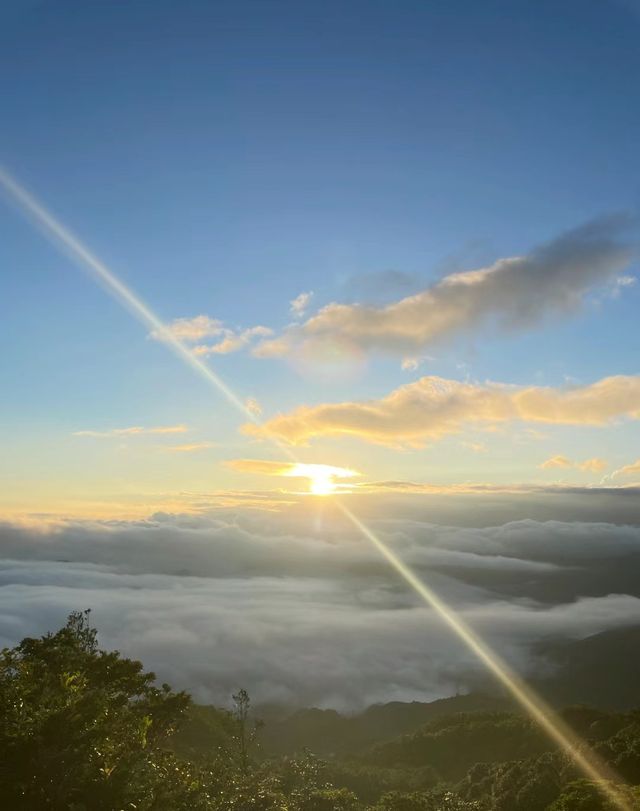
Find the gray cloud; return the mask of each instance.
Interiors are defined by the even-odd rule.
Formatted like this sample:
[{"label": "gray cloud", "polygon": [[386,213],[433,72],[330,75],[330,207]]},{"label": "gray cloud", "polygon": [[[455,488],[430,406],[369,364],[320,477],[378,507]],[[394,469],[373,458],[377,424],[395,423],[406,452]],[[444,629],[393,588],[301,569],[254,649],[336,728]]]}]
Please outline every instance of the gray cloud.
[{"label": "gray cloud", "polygon": [[621,232],[632,223],[628,216],[602,218],[568,232],[524,255],[500,259],[492,265],[471,271],[450,274],[423,290],[384,306],[330,303],[299,327],[293,327],[282,336],[262,343],[254,350],[257,356],[273,356],[293,353],[301,343],[341,343],[362,349],[404,353],[418,352],[438,342],[489,324],[503,331],[520,331],[531,328],[551,316],[565,315],[579,310],[590,290],[612,282],[631,262],[634,251],[620,240]]}]

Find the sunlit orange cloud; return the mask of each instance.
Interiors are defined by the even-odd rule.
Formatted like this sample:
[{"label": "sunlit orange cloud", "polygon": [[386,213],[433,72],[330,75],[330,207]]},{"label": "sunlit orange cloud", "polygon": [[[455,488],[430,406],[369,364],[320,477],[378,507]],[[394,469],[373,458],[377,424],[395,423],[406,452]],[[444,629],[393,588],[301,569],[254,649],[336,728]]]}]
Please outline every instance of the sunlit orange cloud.
[{"label": "sunlit orange cloud", "polygon": [[604,471],[608,466],[609,463],[606,460],[596,457],[588,459],[582,462],[575,462],[562,455],[555,455],[542,463],[537,467],[544,469],[565,468],[563,469],[574,468],[586,472],[590,472],[595,473]]},{"label": "sunlit orange cloud", "polygon": [[621,418],[640,420],[640,376],[626,376],[618,375],[601,379],[589,385],[568,387],[514,386],[492,382],[480,384],[428,376],[397,388],[381,399],[301,406],[259,425],[247,424],[242,429],[245,434],[262,438],[277,438],[292,445],[306,445],[310,439],[326,436],[352,436],[368,442],[394,447],[421,447],[442,437],[460,432],[469,425],[480,427],[517,422],[593,426],[605,425]]},{"label": "sunlit orange cloud", "polygon": [[612,478],[618,476],[640,474],[640,458],[634,462],[623,467],[617,470],[612,474]]}]

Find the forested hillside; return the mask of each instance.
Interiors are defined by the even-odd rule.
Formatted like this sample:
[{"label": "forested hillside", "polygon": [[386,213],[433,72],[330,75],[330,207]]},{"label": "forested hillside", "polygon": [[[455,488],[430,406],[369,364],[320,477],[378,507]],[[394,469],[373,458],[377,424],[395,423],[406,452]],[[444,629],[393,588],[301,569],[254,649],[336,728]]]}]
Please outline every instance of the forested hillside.
[{"label": "forested hillside", "polygon": [[[0,663],[0,807],[17,811],[243,811],[566,811],[611,811],[612,807],[529,719],[501,698],[484,695],[459,696],[430,704],[391,704],[374,707],[351,719],[330,711],[267,712],[264,726],[254,714],[249,695],[240,688],[226,710],[195,705],[187,694],[158,684],[140,663],[100,649],[87,613],[76,613],[63,628],[40,639],[26,639],[14,649],[3,651]],[[565,721],[597,750],[626,784],[629,808],[640,807],[640,711],[616,712],[577,706],[562,710]]]}]

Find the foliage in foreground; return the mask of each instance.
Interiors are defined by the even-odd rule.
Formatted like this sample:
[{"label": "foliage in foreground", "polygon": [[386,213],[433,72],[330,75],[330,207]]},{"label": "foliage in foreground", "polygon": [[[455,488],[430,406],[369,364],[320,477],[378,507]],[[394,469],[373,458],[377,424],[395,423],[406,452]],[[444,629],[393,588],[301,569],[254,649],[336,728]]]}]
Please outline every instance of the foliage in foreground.
[{"label": "foliage in foreground", "polygon": [[[249,694],[242,690],[234,696],[235,711],[212,711],[194,706],[186,693],[173,691],[168,685],[156,686],[154,674],[145,672],[141,663],[99,649],[87,612],[72,614],[64,627],[39,639],[28,639],[0,654],[0,807],[17,811],[323,811],[613,811],[597,790],[543,740],[523,717],[502,713],[467,713],[438,719],[416,732],[351,758],[324,763],[307,752],[295,757],[258,758],[256,745],[260,727],[251,721]],[[566,717],[579,732],[592,738],[599,751],[629,783],[640,783],[640,720],[637,714],[615,716],[581,708]],[[640,792],[628,788],[629,808],[640,808]]]}]

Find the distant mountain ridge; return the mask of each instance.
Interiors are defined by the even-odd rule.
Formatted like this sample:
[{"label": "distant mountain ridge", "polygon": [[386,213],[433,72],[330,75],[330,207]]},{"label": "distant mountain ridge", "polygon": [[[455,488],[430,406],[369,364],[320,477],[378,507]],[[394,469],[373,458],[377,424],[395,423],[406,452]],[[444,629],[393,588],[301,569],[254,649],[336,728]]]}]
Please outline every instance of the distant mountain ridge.
[{"label": "distant mountain ridge", "polygon": [[543,681],[538,682],[538,687],[552,703],[562,706],[570,704],[586,704],[603,709],[624,710],[640,706],[640,625],[606,631],[572,642],[565,641],[550,643],[540,649],[557,668],[555,673]]},{"label": "distant mountain ridge", "polygon": [[371,706],[359,715],[345,717],[334,710],[301,709],[280,720],[268,722],[261,736],[262,743],[266,752],[274,754],[285,754],[300,751],[307,747],[317,754],[326,755],[353,753],[369,747],[376,743],[393,739],[416,730],[434,719],[460,713],[513,709],[513,702],[500,696],[480,693],[455,696],[426,703],[420,702],[393,702]]},{"label": "distant mountain ridge", "polygon": [[[479,714],[500,713],[521,713],[519,706],[487,678],[480,689],[464,694],[428,702],[392,702],[374,705],[355,715],[345,715],[331,709],[305,708],[295,710],[280,706],[257,706],[251,715],[266,722],[259,736],[261,752],[267,756],[290,755],[308,750],[322,757],[359,755],[395,742],[386,753],[389,758],[403,736],[431,735],[430,728],[440,719]],[[640,625],[603,632],[574,642],[553,640],[537,650],[556,668],[548,678],[532,681],[532,686],[557,708],[586,705],[602,710],[624,711],[640,707]],[[229,716],[225,711],[210,706],[194,706],[185,730],[177,736],[177,743],[191,754],[216,750],[229,736]]]},{"label": "distant mountain ridge", "polygon": [[[413,732],[437,718],[459,713],[519,710],[512,699],[485,680],[480,691],[427,702],[392,702],[372,706],[356,716],[345,716],[334,710],[301,709],[286,715],[267,712],[267,725],[261,738],[266,751],[281,755],[307,747],[319,754],[345,754]],[[582,704],[608,710],[628,710],[640,706],[640,625],[602,632],[573,642],[561,641],[549,642],[538,650],[556,669],[549,677],[532,682],[533,686],[557,707]]]}]

